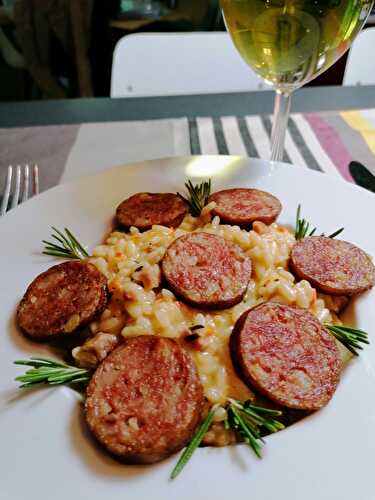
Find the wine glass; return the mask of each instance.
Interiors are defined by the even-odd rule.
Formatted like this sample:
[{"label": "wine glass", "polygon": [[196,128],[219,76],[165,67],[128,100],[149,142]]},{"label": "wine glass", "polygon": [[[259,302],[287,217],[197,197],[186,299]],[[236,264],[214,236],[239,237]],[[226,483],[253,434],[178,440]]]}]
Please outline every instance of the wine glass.
[{"label": "wine glass", "polygon": [[[282,160],[292,92],[322,73],[343,55],[364,24],[372,8],[373,0],[220,0],[225,23],[235,45],[245,62],[268,83],[272,85],[276,92],[271,145],[271,161]],[[370,57],[367,53],[363,57]]]}]

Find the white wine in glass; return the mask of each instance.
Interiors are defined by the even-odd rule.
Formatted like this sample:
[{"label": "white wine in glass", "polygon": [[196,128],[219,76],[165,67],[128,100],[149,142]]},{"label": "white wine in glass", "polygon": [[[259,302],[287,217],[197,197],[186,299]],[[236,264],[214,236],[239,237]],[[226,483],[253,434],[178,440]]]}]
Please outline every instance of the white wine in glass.
[{"label": "white wine in glass", "polygon": [[285,136],[289,113],[291,92],[311,80],[324,71],[343,55],[364,24],[373,4],[373,0],[220,0],[226,26],[238,51],[251,68],[276,89],[275,112],[271,143],[271,160],[282,160]]}]

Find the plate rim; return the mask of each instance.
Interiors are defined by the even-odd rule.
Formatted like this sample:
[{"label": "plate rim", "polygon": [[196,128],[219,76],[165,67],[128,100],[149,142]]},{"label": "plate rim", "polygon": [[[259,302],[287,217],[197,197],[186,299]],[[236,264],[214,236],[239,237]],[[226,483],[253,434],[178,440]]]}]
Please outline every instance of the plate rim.
[{"label": "plate rim", "polygon": [[[58,189],[71,189],[72,186],[86,183],[85,182],[102,176],[111,175],[117,171],[131,166],[135,167],[156,162],[161,163],[167,160],[178,161],[188,160],[193,158],[200,157],[199,155],[189,156],[170,157],[154,160],[150,160],[139,162],[134,162],[126,164],[114,166],[98,173],[89,174],[56,186],[43,192],[40,196],[47,196],[51,192]],[[342,179],[336,178],[322,172],[318,172],[313,170],[295,166],[282,162],[270,162],[265,160],[255,159],[240,156],[226,155],[227,158],[237,158],[249,162],[256,160],[255,164],[259,163],[262,164],[266,163],[276,167],[277,169],[281,168],[296,169],[301,169],[304,175],[316,177],[316,175],[324,174],[329,181],[335,183],[339,182],[342,186],[346,185],[351,190],[353,189],[361,193],[365,192],[370,195],[370,199],[375,201],[374,194],[356,185],[350,183]],[[288,434],[293,430],[300,426],[297,424],[287,429],[284,435]],[[27,205],[22,203],[13,213],[18,213]],[[279,439],[281,435],[276,434],[267,438],[267,440]],[[228,454],[226,449],[214,450],[218,451],[222,454]],[[221,157],[224,155],[204,155],[211,158]],[[37,200],[39,197],[30,198],[27,203]],[[203,450],[198,450],[202,456],[208,454]],[[9,220],[12,215],[10,212],[4,219]],[[0,235],[2,226],[0,219]],[[244,444],[241,448],[247,449]],[[175,461],[175,456],[171,458]]]}]

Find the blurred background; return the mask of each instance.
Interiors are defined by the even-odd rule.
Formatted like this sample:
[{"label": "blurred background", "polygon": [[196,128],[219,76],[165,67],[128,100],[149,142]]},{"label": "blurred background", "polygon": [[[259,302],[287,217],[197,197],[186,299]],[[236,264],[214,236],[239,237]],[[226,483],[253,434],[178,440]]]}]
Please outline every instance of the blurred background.
[{"label": "blurred background", "polygon": [[[0,101],[28,100],[99,96],[109,96],[113,52],[117,42],[123,37],[133,33],[156,32],[221,31],[225,29],[221,16],[218,0],[0,0]],[[339,62],[315,80],[309,85],[341,85],[347,57],[343,57]],[[375,14],[368,19],[368,26],[375,25]]]}]

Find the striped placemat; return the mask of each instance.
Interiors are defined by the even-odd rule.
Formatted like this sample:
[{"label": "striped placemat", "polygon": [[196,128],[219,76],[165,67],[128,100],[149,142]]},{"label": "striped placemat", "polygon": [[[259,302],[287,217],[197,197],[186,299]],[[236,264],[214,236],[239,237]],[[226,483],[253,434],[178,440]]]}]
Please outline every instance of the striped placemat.
[{"label": "striped placemat", "polygon": [[[157,158],[195,154],[229,154],[269,159],[272,117],[255,115],[245,116],[201,117],[192,119],[182,118],[161,120],[96,123],[73,125],[0,129],[0,195],[5,179],[8,164],[39,163],[41,175],[41,189],[47,189],[61,182],[67,181],[117,165]],[[353,182],[375,191],[375,136],[375,110],[291,114],[286,135],[284,160],[302,168],[309,168]],[[348,164],[353,160],[361,162],[369,170],[354,175]]]},{"label": "striped placemat", "polygon": [[[318,113],[292,114],[289,120],[285,143],[284,160],[297,166],[321,171],[354,182],[348,167],[351,161],[355,160],[365,164],[370,171],[375,175],[375,110],[363,110],[335,113]],[[247,116],[241,117],[227,116],[219,119],[207,117],[189,119],[189,130],[191,150],[192,154],[229,154],[265,158],[269,158],[272,117],[266,116]]]}]

